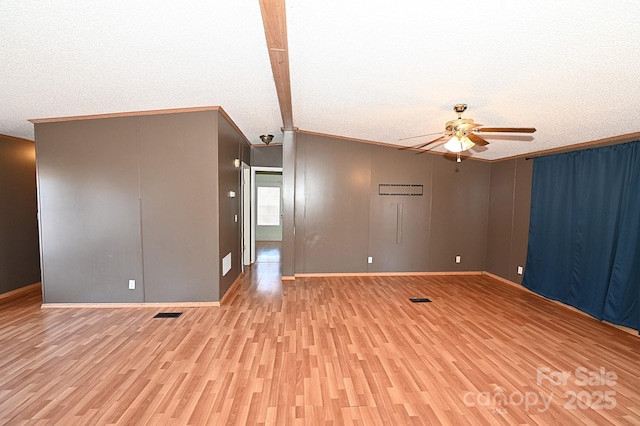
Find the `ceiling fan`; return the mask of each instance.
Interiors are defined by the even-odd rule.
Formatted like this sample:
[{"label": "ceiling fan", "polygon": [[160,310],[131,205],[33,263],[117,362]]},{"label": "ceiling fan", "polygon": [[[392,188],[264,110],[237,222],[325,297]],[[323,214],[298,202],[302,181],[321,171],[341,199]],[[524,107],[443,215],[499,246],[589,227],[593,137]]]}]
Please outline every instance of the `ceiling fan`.
[{"label": "ceiling fan", "polygon": [[490,143],[476,133],[532,133],[537,130],[534,128],[517,128],[495,127],[483,127],[483,124],[474,123],[474,119],[462,118],[462,114],[467,110],[467,104],[456,104],[453,108],[458,115],[457,119],[449,121],[446,123],[444,132],[416,136],[400,139],[401,140],[412,139],[431,135],[440,134],[440,136],[433,140],[413,146],[403,147],[399,149],[417,149],[424,153],[429,149],[422,149],[445,138],[449,139],[444,145],[445,149],[450,152],[457,153],[459,162],[459,154],[471,148],[476,145],[484,146]]}]

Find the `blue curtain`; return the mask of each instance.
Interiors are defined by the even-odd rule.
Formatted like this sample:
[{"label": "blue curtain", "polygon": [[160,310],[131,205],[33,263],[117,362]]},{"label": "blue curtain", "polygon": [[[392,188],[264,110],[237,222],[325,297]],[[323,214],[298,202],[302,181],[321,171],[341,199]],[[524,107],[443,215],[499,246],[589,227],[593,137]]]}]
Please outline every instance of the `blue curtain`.
[{"label": "blue curtain", "polygon": [[523,285],[536,293],[575,307],[598,319],[640,330],[640,141],[631,143],[541,157],[534,159],[528,251]]}]

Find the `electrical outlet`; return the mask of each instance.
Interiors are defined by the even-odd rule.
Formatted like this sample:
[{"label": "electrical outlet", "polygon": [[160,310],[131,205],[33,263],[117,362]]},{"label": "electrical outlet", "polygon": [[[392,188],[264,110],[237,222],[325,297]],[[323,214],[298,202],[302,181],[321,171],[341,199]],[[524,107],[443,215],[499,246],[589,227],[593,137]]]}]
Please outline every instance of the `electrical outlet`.
[{"label": "electrical outlet", "polygon": [[367,260],[368,263],[371,264],[373,263],[373,257],[369,256]]},{"label": "electrical outlet", "polygon": [[524,274],[523,273],[523,268],[522,266],[518,266],[517,269],[517,273],[520,275]]},{"label": "electrical outlet", "polygon": [[128,288],[131,290],[135,290],[135,280],[129,280],[128,284]]},{"label": "electrical outlet", "polygon": [[236,215],[238,214],[234,215],[234,219],[237,224],[238,220],[238,215]]},{"label": "electrical outlet", "polygon": [[459,263],[457,264],[461,263],[461,256],[459,255],[458,254],[455,258],[455,263]]}]

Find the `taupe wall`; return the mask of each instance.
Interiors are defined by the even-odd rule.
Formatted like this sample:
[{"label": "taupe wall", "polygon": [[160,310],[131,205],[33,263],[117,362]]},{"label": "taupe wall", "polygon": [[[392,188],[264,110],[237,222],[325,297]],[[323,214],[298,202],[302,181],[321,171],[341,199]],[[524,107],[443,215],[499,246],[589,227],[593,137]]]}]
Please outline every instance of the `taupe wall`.
[{"label": "taupe wall", "polygon": [[[370,146],[371,162],[371,184],[369,190],[369,234],[368,247],[369,255],[373,257],[373,263],[368,265],[368,271],[429,271],[429,240],[431,217],[428,213],[431,211],[431,179],[435,155],[414,155],[410,152],[378,146]],[[424,196],[381,196],[379,194],[379,184],[399,184],[423,184]]]},{"label": "taupe wall", "polygon": [[[249,159],[244,156],[249,155],[248,144],[239,132],[220,114],[218,118],[218,179],[219,195],[218,199],[219,255],[218,264],[220,268],[223,257],[231,252],[231,270],[224,276],[220,274],[219,295],[220,299],[227,291],[241,272],[242,265],[241,244],[241,226],[243,222],[241,212],[242,189],[241,184],[241,168],[234,167],[234,160],[239,159],[248,164]],[[229,191],[235,192],[235,198],[229,198]]]},{"label": "taupe wall", "polygon": [[[296,216],[295,273],[423,271],[485,270],[485,255],[491,164],[486,162],[468,161],[459,164],[440,155],[429,154],[417,155],[409,151],[302,133],[297,135],[296,156]],[[419,184],[424,186],[424,196],[378,196],[379,183],[398,184]],[[402,205],[402,239],[398,242],[398,204]],[[455,264],[455,255],[462,256],[462,263]],[[367,264],[367,256],[373,256],[373,263]]]},{"label": "taupe wall", "polygon": [[527,251],[533,162],[521,158],[491,163],[491,175],[489,209],[489,224],[487,233],[486,258],[486,267],[487,271],[514,282],[521,283],[523,275],[517,274],[517,266],[525,266]]},{"label": "taupe wall", "polygon": [[[248,162],[249,149],[242,135],[217,111],[197,112],[36,124],[40,192],[45,302],[129,302],[218,301],[241,271],[240,222],[241,175],[232,163],[235,158]],[[472,160],[455,163],[454,159],[435,154],[416,155],[410,151],[297,132],[295,152],[295,234],[292,264],[295,273],[427,271],[487,271],[520,283],[515,266],[525,264],[532,164],[524,159],[490,163]],[[423,184],[423,196],[379,196],[379,184]],[[222,258],[231,252],[232,270],[222,277]],[[127,290],[128,279],[136,279],[137,289]],[[455,263],[456,254],[462,257],[460,265]]]},{"label": "taupe wall", "polygon": [[[239,273],[239,231],[234,217],[239,197],[231,200],[220,192],[232,190],[240,192],[239,170],[234,167],[233,160],[241,155],[241,136],[214,110],[206,111],[44,123],[35,124],[38,155],[44,297],[46,303],[99,302],[217,302]],[[224,277],[220,276],[222,253],[233,252],[233,269]],[[136,290],[128,290],[129,279],[136,279]]]},{"label": "taupe wall", "polygon": [[241,152],[240,157],[241,161],[250,166],[251,164],[252,147],[250,143],[247,141],[243,139],[243,141],[240,150]]},{"label": "taupe wall", "polygon": [[299,133],[297,137],[296,194],[296,235],[295,273],[342,272],[367,272],[368,241],[371,175],[371,161],[370,157],[371,145]]},{"label": "taupe wall", "polygon": [[212,301],[219,300],[218,285],[214,277],[219,276],[217,219],[218,215],[217,159],[216,138],[218,129],[216,112],[199,112],[193,113],[140,116],[138,138],[140,146],[140,182],[142,206],[142,230],[145,292],[144,302]]},{"label": "taupe wall", "polygon": [[40,265],[38,241],[35,152],[35,144],[31,141],[0,135],[0,290],[0,294],[8,292],[40,281]]},{"label": "taupe wall", "polygon": [[[45,303],[68,302],[143,302],[141,243],[138,158],[136,141],[137,119],[132,117],[107,120],[91,120],[75,122],[43,123],[35,125],[38,169],[38,181],[42,260],[42,278]],[[127,290],[127,281],[134,278],[139,285],[135,290]]]},{"label": "taupe wall", "polygon": [[[436,156],[432,176],[432,201],[430,247],[430,261],[429,266],[431,271],[485,271],[486,236],[488,219],[490,172],[490,163],[470,160],[457,163],[453,157]],[[461,255],[461,263],[455,264],[455,255]]]},{"label": "taupe wall", "polygon": [[283,145],[259,145],[251,147],[251,166],[270,167],[283,167]]}]

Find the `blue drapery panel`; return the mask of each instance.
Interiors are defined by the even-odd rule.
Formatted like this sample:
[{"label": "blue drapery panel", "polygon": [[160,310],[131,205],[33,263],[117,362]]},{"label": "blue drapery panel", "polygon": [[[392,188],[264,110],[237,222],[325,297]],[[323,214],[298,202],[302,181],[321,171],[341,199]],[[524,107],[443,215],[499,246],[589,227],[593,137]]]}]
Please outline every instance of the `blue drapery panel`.
[{"label": "blue drapery panel", "polygon": [[536,158],[534,162],[528,251],[523,285],[536,293],[575,307],[598,319],[640,330],[640,141],[630,143]]}]

